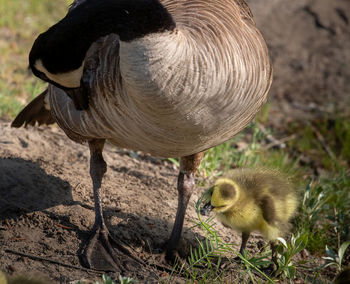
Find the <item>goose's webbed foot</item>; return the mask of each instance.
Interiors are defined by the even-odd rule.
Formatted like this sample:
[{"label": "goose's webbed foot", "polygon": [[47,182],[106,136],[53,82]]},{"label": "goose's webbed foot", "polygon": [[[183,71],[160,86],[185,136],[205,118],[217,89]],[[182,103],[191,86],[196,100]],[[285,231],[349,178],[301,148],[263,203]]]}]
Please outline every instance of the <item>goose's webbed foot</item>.
[{"label": "goose's webbed foot", "polygon": [[94,227],[93,232],[86,244],[83,250],[82,259],[86,266],[94,269],[106,271],[113,271],[121,273],[125,271],[131,271],[137,269],[140,263],[132,255],[124,246],[114,239],[111,236],[105,224],[101,224]]}]

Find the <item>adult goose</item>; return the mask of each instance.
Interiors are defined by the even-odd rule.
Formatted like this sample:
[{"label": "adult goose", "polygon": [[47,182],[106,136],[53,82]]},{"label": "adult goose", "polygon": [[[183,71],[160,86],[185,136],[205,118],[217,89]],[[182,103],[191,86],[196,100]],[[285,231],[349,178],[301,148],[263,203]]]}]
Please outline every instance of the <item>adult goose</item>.
[{"label": "adult goose", "polygon": [[178,208],[172,232],[167,245],[166,258],[173,260],[180,237],[187,205],[195,184],[194,177],[206,149],[216,146],[230,139],[248,124],[265,101],[272,79],[272,70],[265,42],[256,27],[247,4],[242,0],[75,0],[66,16],[36,39],[29,56],[30,68],[35,75],[49,83],[48,89],[27,106],[11,124],[15,127],[28,124],[57,122],[69,138],[77,142],[88,142],[91,154],[90,170],[93,186],[96,216],[92,235],[85,247],[83,257],[88,266],[102,268],[106,266],[121,269],[118,257],[123,249],[112,240],[103,220],[100,189],[103,176],[106,171],[106,165],[102,153],[106,139],[116,146],[150,153],[157,157],[180,157],[180,171],[178,177]]}]

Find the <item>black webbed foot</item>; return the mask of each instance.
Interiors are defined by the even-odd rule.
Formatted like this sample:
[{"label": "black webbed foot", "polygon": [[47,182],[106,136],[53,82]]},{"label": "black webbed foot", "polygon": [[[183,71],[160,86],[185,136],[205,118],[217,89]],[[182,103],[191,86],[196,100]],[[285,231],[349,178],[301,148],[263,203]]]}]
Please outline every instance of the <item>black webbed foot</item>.
[{"label": "black webbed foot", "polygon": [[125,271],[132,271],[137,269],[141,263],[141,261],[137,261],[137,259],[119,242],[112,238],[108,230],[104,224],[103,225],[96,227],[93,232],[86,244],[83,250],[82,259],[85,265],[96,270],[111,271],[122,273]]}]

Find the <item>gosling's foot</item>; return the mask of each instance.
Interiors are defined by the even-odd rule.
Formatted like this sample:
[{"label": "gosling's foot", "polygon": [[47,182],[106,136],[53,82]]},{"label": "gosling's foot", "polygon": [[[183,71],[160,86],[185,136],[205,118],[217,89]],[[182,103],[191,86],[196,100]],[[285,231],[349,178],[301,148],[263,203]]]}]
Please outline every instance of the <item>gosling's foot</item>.
[{"label": "gosling's foot", "polygon": [[125,271],[135,271],[139,268],[142,261],[133,256],[125,247],[112,238],[108,230],[104,224],[94,229],[92,234],[86,244],[83,250],[82,255],[82,261],[87,267],[92,268],[98,270],[106,271],[110,271],[122,273]]},{"label": "gosling's foot", "polygon": [[241,258],[242,257],[237,256],[233,258],[234,261],[239,264],[242,264],[243,262]]},{"label": "gosling's foot", "polygon": [[278,267],[275,263],[271,263],[270,265],[262,269],[261,268],[262,272],[263,272],[267,275],[274,278],[278,278],[281,274],[281,271],[279,271]]},{"label": "gosling's foot", "polygon": [[241,258],[247,258],[247,252],[245,250],[241,250],[240,249],[239,254],[235,255],[237,256],[233,258],[234,261],[239,264],[244,264],[244,260]]}]

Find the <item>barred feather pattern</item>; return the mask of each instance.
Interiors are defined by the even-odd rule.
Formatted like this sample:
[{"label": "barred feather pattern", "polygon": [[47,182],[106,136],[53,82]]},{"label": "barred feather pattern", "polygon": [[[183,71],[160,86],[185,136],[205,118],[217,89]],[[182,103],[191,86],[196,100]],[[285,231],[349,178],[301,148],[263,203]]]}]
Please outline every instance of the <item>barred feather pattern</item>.
[{"label": "barred feather pattern", "polygon": [[155,156],[170,157],[181,157],[202,151],[220,144],[228,140],[243,129],[253,118],[265,101],[272,79],[272,70],[265,42],[255,25],[248,7],[243,0],[161,0],[176,21],[176,29],[171,32],[156,33],[128,42],[121,42],[116,34],[112,34],[100,39],[91,46],[85,59],[84,73],[90,84],[90,97],[88,111],[77,111],[72,101],[63,91],[53,86],[49,86],[49,98],[52,114],[61,127],[71,139],[80,142],[95,138],[105,138],[117,146],[147,152]]}]

